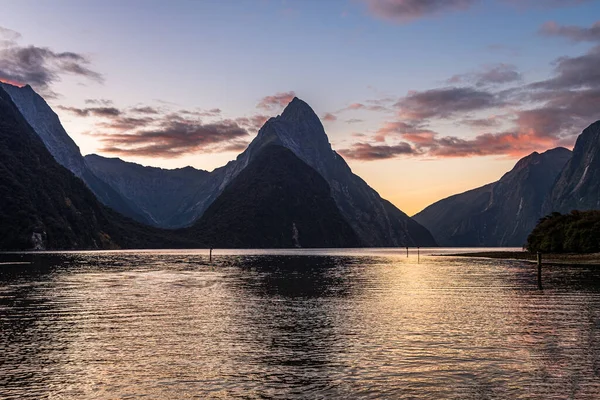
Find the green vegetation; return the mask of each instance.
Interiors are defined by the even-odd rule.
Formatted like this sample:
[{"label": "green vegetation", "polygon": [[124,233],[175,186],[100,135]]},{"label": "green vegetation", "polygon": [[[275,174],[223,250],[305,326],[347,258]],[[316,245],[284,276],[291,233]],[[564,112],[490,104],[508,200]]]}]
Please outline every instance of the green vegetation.
[{"label": "green vegetation", "polygon": [[569,214],[562,214],[555,212],[541,219],[527,239],[527,249],[531,252],[558,253],[593,253],[600,252],[600,211],[594,210],[592,211],[573,211]]}]

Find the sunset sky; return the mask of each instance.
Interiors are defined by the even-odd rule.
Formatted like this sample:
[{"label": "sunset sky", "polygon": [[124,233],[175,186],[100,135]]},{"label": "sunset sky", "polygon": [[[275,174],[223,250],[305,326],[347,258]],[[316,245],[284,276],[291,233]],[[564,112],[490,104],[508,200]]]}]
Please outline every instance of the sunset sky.
[{"label": "sunset sky", "polygon": [[94,153],[149,165],[171,168],[189,165],[208,170],[221,166],[241,152],[267,118],[279,114],[294,94],[309,103],[321,118],[334,149],[343,155],[353,170],[380,193],[410,215],[441,198],[497,180],[522,156],[561,145],[571,148],[582,129],[600,118],[600,0],[324,0],[84,1],[0,0],[0,81],[29,84],[49,102],[84,155]]}]

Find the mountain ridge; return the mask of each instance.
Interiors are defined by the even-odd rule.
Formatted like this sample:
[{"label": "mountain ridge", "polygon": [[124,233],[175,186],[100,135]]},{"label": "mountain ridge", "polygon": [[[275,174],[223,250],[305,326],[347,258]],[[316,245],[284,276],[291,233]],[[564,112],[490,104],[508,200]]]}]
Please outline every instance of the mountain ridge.
[{"label": "mountain ridge", "polygon": [[41,96],[34,91],[30,85],[20,87],[0,82],[0,88],[8,94],[20,113],[42,141],[50,153],[58,163],[68,169],[76,176],[83,180],[101,202],[124,215],[143,223],[151,222],[136,211],[134,206],[124,198],[111,186],[96,176],[88,167],[77,145],[67,133],[62,125],[58,116]]},{"label": "mountain ridge", "polygon": [[583,211],[587,210],[600,209],[600,158],[598,154],[600,147],[600,121],[596,121],[587,127],[578,138],[574,147],[572,157],[561,172],[556,181],[548,198],[543,207],[544,213],[559,212],[565,213],[575,210]]},{"label": "mountain ridge", "polygon": [[558,175],[571,156],[570,150],[560,147],[542,153],[534,152],[519,160],[512,169],[495,182],[437,201],[412,217],[428,228],[441,246],[521,246],[525,244],[527,236],[535,226],[539,218],[543,216],[543,204]]}]

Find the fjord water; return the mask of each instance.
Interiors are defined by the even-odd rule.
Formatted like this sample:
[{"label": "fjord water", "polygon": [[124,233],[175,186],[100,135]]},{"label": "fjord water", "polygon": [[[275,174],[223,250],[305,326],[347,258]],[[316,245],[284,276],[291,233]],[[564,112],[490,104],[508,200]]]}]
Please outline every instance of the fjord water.
[{"label": "fjord water", "polygon": [[526,262],[432,256],[458,250],[421,250],[420,264],[413,249],[407,259],[404,249],[359,250],[215,251],[211,264],[206,251],[144,251],[17,254],[0,254],[0,398],[227,398],[422,398],[591,399],[600,396],[600,269],[589,266],[545,266],[543,291],[537,288],[535,265]]}]

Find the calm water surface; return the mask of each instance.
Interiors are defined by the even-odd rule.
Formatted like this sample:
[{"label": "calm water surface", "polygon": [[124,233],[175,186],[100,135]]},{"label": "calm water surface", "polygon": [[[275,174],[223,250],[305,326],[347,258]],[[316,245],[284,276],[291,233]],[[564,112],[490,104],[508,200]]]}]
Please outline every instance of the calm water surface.
[{"label": "calm water surface", "polygon": [[[549,399],[600,399],[600,267],[547,267],[544,272],[544,290],[538,291],[535,266],[524,262],[451,258],[422,250],[419,265],[415,254],[392,250],[320,251],[216,251],[211,265],[205,252],[104,252],[0,255],[0,354],[0,398],[72,398],[76,399],[117,398],[183,399],[188,398],[314,398]],[[32,264],[5,264],[18,261]]]}]

